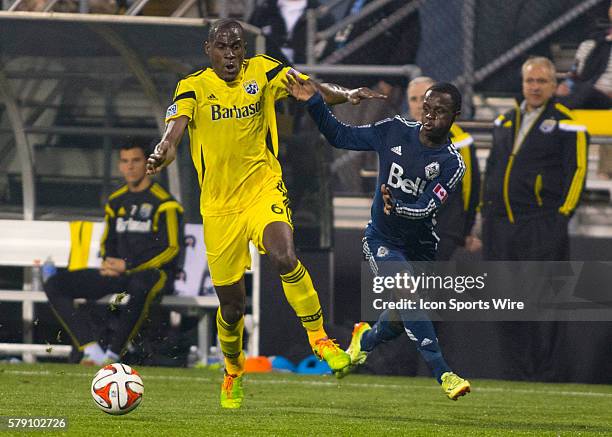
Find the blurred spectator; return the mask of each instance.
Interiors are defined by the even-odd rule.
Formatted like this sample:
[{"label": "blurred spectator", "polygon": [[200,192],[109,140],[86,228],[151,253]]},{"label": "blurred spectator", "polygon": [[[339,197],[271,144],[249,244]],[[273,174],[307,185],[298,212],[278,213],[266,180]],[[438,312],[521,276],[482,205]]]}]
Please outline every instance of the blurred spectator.
[{"label": "blurred spectator", "polygon": [[[596,32],[592,39],[585,40],[579,46],[576,52],[574,64],[568,78],[559,85],[556,93],[560,101],[570,108],[575,109],[612,109],[612,27],[609,23],[604,31]],[[611,1],[607,16],[612,24],[612,2]]]},{"label": "blurred spectator", "polygon": [[[386,26],[384,31],[358,49],[344,56],[340,56],[342,52],[330,53],[336,50],[344,49],[356,39],[379,26],[384,24],[394,15],[410,4],[404,0],[394,0],[353,24],[349,25],[337,32],[332,43],[326,52],[324,62],[348,64],[389,65],[402,65],[415,63],[416,55],[419,46],[421,30],[418,9],[408,15],[392,26]],[[408,79],[404,77],[390,77],[382,81],[370,76],[351,75],[341,82],[348,87],[354,87],[364,85],[373,86],[377,83],[383,87],[378,89],[384,91],[385,84],[397,86],[402,90],[407,86]],[[346,17],[359,14],[374,0],[353,0],[347,11]]]},{"label": "blurred spectator", "polygon": [[[481,249],[481,243],[478,237],[472,234],[472,229],[474,225],[480,190],[480,175],[472,136],[464,132],[456,123],[451,126],[450,133],[452,142],[459,151],[466,165],[466,172],[459,186],[446,203],[442,205],[436,216],[437,222],[436,232],[440,237],[436,258],[440,261],[450,260],[457,247],[464,247],[470,252],[475,252]],[[409,84],[406,91],[409,109],[409,118],[420,122],[422,114],[424,97],[427,89],[435,83],[431,77],[421,76],[412,80]]]},{"label": "blurred spectator", "polygon": [[[266,37],[266,53],[271,56],[287,64],[300,64],[306,62],[306,9],[317,9],[320,5],[319,0],[265,0],[262,4],[257,6],[249,19],[249,23],[260,28]],[[318,31],[333,25],[333,18],[328,14],[317,20]]]},{"label": "blurred spectator", "polygon": [[488,260],[568,260],[569,256],[568,222],[578,204],[585,180],[588,140],[585,127],[572,120],[571,112],[565,107],[552,99],[556,86],[555,67],[547,57],[529,58],[522,66],[522,88],[524,99],[520,106],[496,118],[493,136],[493,146],[487,162],[483,195],[484,207],[483,233],[484,257]]}]

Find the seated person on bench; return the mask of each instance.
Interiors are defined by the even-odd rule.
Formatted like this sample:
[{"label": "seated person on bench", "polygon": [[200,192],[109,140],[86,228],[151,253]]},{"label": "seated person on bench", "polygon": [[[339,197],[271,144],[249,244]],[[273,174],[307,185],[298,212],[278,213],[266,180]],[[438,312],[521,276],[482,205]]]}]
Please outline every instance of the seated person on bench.
[{"label": "seated person on bench", "polygon": [[[99,365],[119,361],[127,350],[127,346],[140,329],[148,314],[150,306],[157,297],[162,295],[167,286],[172,286],[180,256],[182,236],[182,206],[161,186],[146,175],[146,158],[149,154],[144,143],[132,142],[121,146],[119,157],[119,170],[126,184],[109,196],[105,209],[105,228],[101,243],[101,255],[103,261],[99,269],[85,269],[61,272],[52,277],[45,283],[44,288],[53,311],[77,348],[84,353],[81,363]],[[113,334],[106,349],[101,348],[98,335],[88,314],[75,308],[73,302],[74,298],[99,299],[107,294],[126,293],[130,301],[120,309],[118,328]]]}]

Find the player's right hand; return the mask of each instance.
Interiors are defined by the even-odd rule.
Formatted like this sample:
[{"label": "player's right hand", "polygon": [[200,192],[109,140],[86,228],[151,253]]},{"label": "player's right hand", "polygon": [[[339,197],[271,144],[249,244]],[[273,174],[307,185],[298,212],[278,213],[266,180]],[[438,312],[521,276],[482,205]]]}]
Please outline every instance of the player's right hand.
[{"label": "player's right hand", "polygon": [[164,163],[166,162],[170,145],[169,141],[163,140],[155,146],[153,153],[152,152],[147,160],[146,169],[146,173],[149,175],[153,175],[160,171],[164,167]]}]

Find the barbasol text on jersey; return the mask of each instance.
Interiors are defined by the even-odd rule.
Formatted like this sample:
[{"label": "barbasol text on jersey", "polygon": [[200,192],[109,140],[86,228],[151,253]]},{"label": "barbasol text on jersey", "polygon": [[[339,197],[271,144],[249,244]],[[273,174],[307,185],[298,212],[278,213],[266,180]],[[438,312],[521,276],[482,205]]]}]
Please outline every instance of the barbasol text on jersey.
[{"label": "barbasol text on jersey", "polygon": [[261,102],[260,101],[253,103],[240,107],[233,105],[233,107],[223,107],[220,105],[211,105],[211,112],[212,120],[215,121],[222,119],[227,119],[234,118],[238,119],[250,117],[260,112],[261,108]]},{"label": "barbasol text on jersey", "polygon": [[392,163],[387,183],[390,186],[394,188],[399,188],[407,194],[411,194],[417,196],[423,193],[426,185],[426,181],[418,177],[413,181],[407,178],[400,177],[404,174],[403,168],[399,165],[395,163]]}]

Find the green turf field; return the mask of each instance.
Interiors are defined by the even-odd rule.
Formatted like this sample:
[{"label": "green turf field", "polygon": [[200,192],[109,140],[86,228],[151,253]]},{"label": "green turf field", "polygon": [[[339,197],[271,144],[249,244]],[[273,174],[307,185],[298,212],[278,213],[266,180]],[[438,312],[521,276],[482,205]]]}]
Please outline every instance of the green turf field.
[{"label": "green turf field", "polygon": [[[150,435],[160,436],[239,435],[315,436],[400,435],[414,436],[531,435],[565,436],[612,435],[612,386],[565,384],[543,384],[481,380],[472,380],[473,392],[455,402],[446,399],[437,385],[430,379],[352,375],[341,381],[329,377],[270,374],[247,375],[245,385],[246,399],[240,411],[224,411],[217,405],[221,375],[219,371],[196,369],[138,368],[145,385],[144,401],[136,410],[125,416],[108,416],[95,406],[90,395],[90,381],[96,370],[75,365],[44,365],[0,364],[0,416],[66,416],[69,421],[68,435],[98,436],[113,435],[119,436]],[[25,434],[0,431],[0,436]],[[58,431],[47,435],[62,435]]]}]

